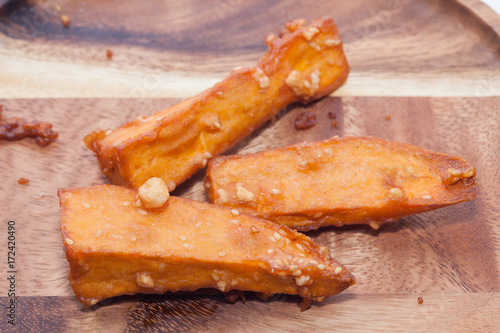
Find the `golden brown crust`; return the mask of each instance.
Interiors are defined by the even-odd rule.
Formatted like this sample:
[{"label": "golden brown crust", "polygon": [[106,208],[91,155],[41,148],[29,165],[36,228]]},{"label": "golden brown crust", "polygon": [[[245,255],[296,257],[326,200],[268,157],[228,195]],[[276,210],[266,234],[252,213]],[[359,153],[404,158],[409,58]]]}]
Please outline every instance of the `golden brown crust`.
[{"label": "golden brown crust", "polygon": [[309,27],[290,23],[281,38],[270,36],[265,40],[270,49],[259,61],[255,67],[235,70],[227,77],[213,87],[172,107],[156,113],[149,117],[141,117],[121,127],[111,131],[97,130],[85,137],[84,141],[88,148],[96,153],[100,168],[112,183],[137,188],[151,177],[161,177],[171,190],[205,165],[210,158],[218,155],[247,136],[289,103],[300,101],[305,103],[329,94],[343,84],[347,77],[349,69],[335,24],[331,18],[321,18],[313,21]]},{"label": "golden brown crust", "polygon": [[211,160],[207,169],[206,184],[210,202],[215,204],[237,209],[243,212],[303,231],[330,225],[367,224],[376,229],[382,223],[394,221],[402,217],[473,199],[478,194],[478,187],[475,182],[475,169],[461,158],[429,151],[412,145],[393,142],[375,138],[347,137],[307,143],[248,155],[220,156]]},{"label": "golden brown crust", "polygon": [[61,219],[60,226],[67,258],[70,267],[69,280],[79,301],[86,305],[91,305],[105,298],[123,294],[192,291],[202,288],[216,288],[223,292],[234,290],[254,291],[269,295],[276,293],[297,294],[308,299],[321,299],[342,291],[355,283],[354,278],[346,268],[329,256],[326,248],[315,243],[308,237],[285,227],[220,207],[177,197],[170,197],[167,203],[160,208],[146,210],[135,206],[137,190],[111,185],[101,185],[92,187],[58,191],[61,207]]}]

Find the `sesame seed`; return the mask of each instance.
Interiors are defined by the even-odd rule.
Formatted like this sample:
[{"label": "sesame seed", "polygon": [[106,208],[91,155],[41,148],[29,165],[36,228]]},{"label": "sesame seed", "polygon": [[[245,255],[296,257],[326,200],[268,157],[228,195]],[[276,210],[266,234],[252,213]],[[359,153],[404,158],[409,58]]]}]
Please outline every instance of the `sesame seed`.
[{"label": "sesame seed", "polygon": [[279,234],[280,233],[274,232],[274,234],[273,234],[275,239],[278,241],[283,237]]},{"label": "sesame seed", "polygon": [[239,223],[238,220],[235,220],[233,219],[228,221],[233,224],[238,224]]},{"label": "sesame seed", "polygon": [[97,238],[100,237],[102,232],[100,228],[96,233],[96,236]]},{"label": "sesame seed", "polygon": [[302,274],[301,270],[296,270],[292,272],[293,277],[294,276],[298,276]]},{"label": "sesame seed", "polygon": [[274,188],[274,189],[271,190],[271,193],[274,194],[278,194],[281,192],[279,190]]},{"label": "sesame seed", "polygon": [[94,305],[98,303],[99,301],[99,299],[92,299],[90,302],[91,305]]},{"label": "sesame seed", "polygon": [[207,159],[203,159],[202,162],[202,166],[205,167],[206,166],[208,162]]},{"label": "sesame seed", "polygon": [[186,241],[187,238],[184,236],[180,236],[180,238],[181,240]]},{"label": "sesame seed", "polygon": [[259,267],[260,267],[264,269],[266,269],[266,265],[264,263],[260,262],[258,263]]},{"label": "sesame seed", "polygon": [[68,238],[65,239],[65,240],[68,245],[70,245],[74,244],[74,241],[72,239]]},{"label": "sesame seed", "polygon": [[219,281],[220,279],[220,278],[216,273],[212,272],[212,277],[215,281]]},{"label": "sesame seed", "polygon": [[131,239],[131,241],[135,242],[137,240],[136,236],[132,236]]},{"label": "sesame seed", "polygon": [[216,94],[220,97],[222,97],[223,96],[223,92],[222,91],[218,91]]},{"label": "sesame seed", "polygon": [[124,237],[121,235],[112,234],[111,237],[117,239],[121,239]]},{"label": "sesame seed", "polygon": [[161,119],[163,118],[159,117],[155,120],[160,121],[161,121]]},{"label": "sesame seed", "polygon": [[448,172],[452,175],[457,176],[461,174],[462,172],[460,170],[456,169],[448,169]]},{"label": "sesame seed", "polygon": [[217,129],[221,129],[221,123],[218,121],[214,121],[213,126]]},{"label": "sesame seed", "polygon": [[274,251],[274,249],[270,249],[266,252],[269,254],[272,254]]},{"label": "sesame seed", "polygon": [[208,158],[212,158],[212,154],[209,152],[205,152],[204,155],[204,157]]},{"label": "sesame seed", "polygon": [[284,236],[286,236],[286,232],[283,230],[279,230],[279,233]]},{"label": "sesame seed", "polygon": [[148,214],[145,210],[141,209],[138,209],[138,212],[142,215],[147,215]]},{"label": "sesame seed", "polygon": [[325,269],[325,265],[321,264],[320,264],[316,266],[319,268],[317,269],[324,270]]},{"label": "sesame seed", "polygon": [[234,209],[232,209],[231,212],[234,216],[238,216],[240,214],[238,210]]},{"label": "sesame seed", "polygon": [[218,255],[222,257],[226,255],[227,254],[223,251],[219,252]]},{"label": "sesame seed", "polygon": [[141,200],[139,199],[137,199],[135,203],[136,208],[137,207],[141,207]]},{"label": "sesame seed", "polygon": [[270,236],[270,240],[274,243],[276,243],[276,239],[272,236]]},{"label": "sesame seed", "polygon": [[432,199],[433,198],[429,195],[425,195],[421,197],[423,198],[421,199],[428,200]]},{"label": "sesame seed", "polygon": [[296,246],[300,251],[304,251],[304,249],[302,245],[298,243],[295,244]]},{"label": "sesame seed", "polygon": [[82,204],[84,208],[89,208],[92,207],[88,204],[86,203],[84,203]]},{"label": "sesame seed", "polygon": [[369,226],[374,230],[378,230],[380,226],[379,225],[378,223],[372,222],[368,224],[370,225]]},{"label": "sesame seed", "polygon": [[234,70],[238,70],[242,68],[242,66],[238,66],[233,69]]},{"label": "sesame seed", "polygon": [[124,203],[123,201],[123,206],[128,206],[132,203],[129,201],[125,201]]},{"label": "sesame seed", "polygon": [[313,218],[316,219],[321,218],[323,214],[321,213],[315,213],[317,214],[313,215]]},{"label": "sesame seed", "polygon": [[232,280],[231,282],[231,286],[233,286],[237,285],[238,281],[236,280]]},{"label": "sesame seed", "polygon": [[296,265],[290,265],[289,268],[291,272],[292,270],[292,272],[297,270],[298,266]]},{"label": "sesame seed", "polygon": [[337,274],[340,274],[342,272],[342,268],[340,267],[336,267],[334,271],[336,275]]},{"label": "sesame seed", "polygon": [[259,229],[254,226],[251,226],[251,229],[252,233],[258,233],[259,231]]},{"label": "sesame seed", "polygon": [[309,263],[315,265],[319,264],[318,263],[317,261],[313,260],[309,260]]},{"label": "sesame seed", "polygon": [[195,225],[195,228],[198,228],[201,224],[201,222],[197,222]]},{"label": "sesame seed", "polygon": [[278,266],[283,266],[283,263],[281,259],[276,259],[275,261]]},{"label": "sesame seed", "polygon": [[306,88],[311,88],[311,83],[305,80],[304,81],[303,83]]},{"label": "sesame seed", "polygon": [[302,258],[301,257],[298,261],[299,265],[300,264],[304,263],[304,259]]}]

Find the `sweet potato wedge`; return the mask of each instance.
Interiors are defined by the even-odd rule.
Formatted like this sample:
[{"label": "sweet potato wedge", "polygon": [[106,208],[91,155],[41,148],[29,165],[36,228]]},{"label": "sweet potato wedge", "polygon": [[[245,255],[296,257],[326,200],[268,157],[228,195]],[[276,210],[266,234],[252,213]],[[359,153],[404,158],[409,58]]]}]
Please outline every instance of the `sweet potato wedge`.
[{"label": "sweet potato wedge", "polygon": [[245,137],[275,115],[280,109],[293,102],[308,102],[329,94],[343,84],[347,77],[349,69],[344,54],[341,40],[333,20],[329,18],[321,18],[313,21],[309,27],[304,27],[304,20],[297,20],[287,23],[285,31],[280,38],[270,35],[265,39],[270,50],[258,61],[256,67],[236,69],[222,81],[198,95],[148,117],[141,117],[113,130],[97,130],[86,136],[84,141],[88,148],[96,153],[100,169],[113,184],[137,188],[152,176],[162,178],[171,191],[198,170],[205,167],[208,159],[221,153]]},{"label": "sweet potato wedge", "polygon": [[209,204],[171,196],[162,207],[145,210],[135,206],[137,190],[111,185],[99,185],[91,187],[59,191],[61,210],[60,226],[67,258],[70,267],[69,278],[72,287],[79,301],[86,305],[92,305],[99,301],[116,295],[140,293],[163,293],[167,291],[192,291],[202,288],[216,288],[223,292],[234,290],[254,291],[269,295],[275,293],[298,294],[306,300],[320,300],[342,291],[354,283],[354,278],[346,268],[329,256],[327,248],[314,243],[311,239],[286,227],[245,215],[239,215],[237,211]]},{"label": "sweet potato wedge", "polygon": [[408,215],[427,211],[473,199],[478,194],[478,187],[475,183],[475,169],[461,158],[433,152],[411,145],[367,137],[345,137],[316,142],[298,144],[293,146],[247,155],[221,156],[211,160],[207,169],[205,184],[211,202],[218,205],[234,208],[251,215],[269,220],[302,231],[316,229],[322,226],[352,224],[368,224],[376,230],[382,223],[391,222]]}]

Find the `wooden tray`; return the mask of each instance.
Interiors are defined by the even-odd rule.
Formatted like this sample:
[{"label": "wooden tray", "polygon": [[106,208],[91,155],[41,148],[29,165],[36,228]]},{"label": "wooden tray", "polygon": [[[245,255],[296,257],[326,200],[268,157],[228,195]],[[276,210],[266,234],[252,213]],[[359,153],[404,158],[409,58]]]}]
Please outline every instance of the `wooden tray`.
[{"label": "wooden tray", "polygon": [[[19,2],[7,5],[0,14],[0,99],[7,115],[33,117],[51,122],[61,135],[55,143],[42,149],[29,140],[18,142],[0,142],[0,201],[1,213],[0,238],[7,239],[7,221],[16,220],[17,327],[10,326],[2,313],[0,331],[52,332],[75,331],[101,332],[222,331],[398,331],[500,331],[500,204],[499,168],[500,162],[500,18],[478,1],[334,1],[311,4],[305,1],[245,2],[240,0],[216,1],[127,2],[111,1],[64,2],[60,13],[55,2]],[[229,151],[243,153],[259,151],[303,141],[323,139],[336,135],[372,135],[464,157],[477,168],[480,194],[474,201],[411,217],[384,226],[375,232],[364,226],[329,228],[308,234],[324,245],[358,277],[358,284],[301,314],[296,297],[277,295],[265,303],[251,297],[244,303],[229,304],[219,295],[143,295],[116,297],[88,309],[77,302],[67,280],[67,267],[58,226],[59,212],[56,189],[106,183],[92,154],[83,146],[82,137],[93,129],[115,127],[136,116],[162,109],[211,85],[237,65],[251,65],[265,52],[264,35],[278,30],[286,20],[297,17],[309,19],[324,15],[334,16],[343,37],[352,70],[348,83],[330,97],[307,106],[293,105],[280,112],[276,122],[269,123]],[[175,190],[172,194],[207,201],[202,184],[203,171]],[[293,125],[295,117],[306,109],[317,113],[318,123],[312,130],[296,131]],[[0,276],[1,308],[7,307],[7,264],[4,258]],[[62,29],[58,16],[65,12],[71,19],[70,29]],[[330,127],[327,115],[330,110],[337,114],[338,128]],[[6,242],[1,241],[0,257],[7,258]],[[30,178],[30,185],[18,185],[17,178]],[[105,49],[113,49],[113,61],[106,60]],[[416,303],[420,295],[425,303]]]}]

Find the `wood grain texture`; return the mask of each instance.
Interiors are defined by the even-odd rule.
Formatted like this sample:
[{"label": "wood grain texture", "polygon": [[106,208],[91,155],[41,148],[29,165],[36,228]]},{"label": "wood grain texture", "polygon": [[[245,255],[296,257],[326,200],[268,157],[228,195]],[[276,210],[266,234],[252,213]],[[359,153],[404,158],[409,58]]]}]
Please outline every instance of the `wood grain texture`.
[{"label": "wood grain texture", "polygon": [[[252,1],[234,0],[127,2],[112,0],[68,1],[64,0],[24,1],[0,8],[0,96],[6,115],[24,116],[52,122],[61,135],[56,143],[41,149],[30,139],[19,142],[0,142],[0,238],[7,235],[7,220],[16,220],[19,306],[16,331],[0,320],[0,332],[81,332],[240,331],[288,331],[421,332],[436,331],[459,332],[498,332],[500,307],[500,188],[498,184],[500,173],[500,17],[478,0],[338,0],[313,2],[300,0]],[[301,314],[297,298],[275,295],[270,302],[262,302],[249,295],[246,303],[229,304],[219,295],[120,296],[88,309],[77,302],[67,280],[67,265],[58,226],[59,214],[56,189],[106,183],[92,155],[83,145],[82,137],[97,127],[108,128],[117,126],[137,116],[162,109],[213,85],[236,66],[252,65],[266,50],[264,35],[278,31],[287,20],[301,16],[308,20],[325,15],[331,15],[338,25],[352,70],[348,82],[334,94],[341,97],[327,98],[307,106],[292,105],[227,153],[248,153],[336,135],[373,135],[463,157],[476,167],[480,194],[474,201],[407,218],[385,226],[375,232],[364,226],[332,228],[309,233],[315,240],[329,247],[334,256],[358,276],[358,284]],[[172,193],[205,202],[202,170]],[[316,112],[318,124],[310,130],[294,131],[294,118],[305,110]],[[0,275],[0,307],[5,308],[7,281]],[[64,13],[72,19],[69,30],[62,27],[59,16]],[[332,128],[327,113],[331,111],[337,114],[338,127]],[[28,186],[16,183],[21,176],[30,179]],[[115,53],[111,61],[105,57],[106,48]],[[6,248],[1,241],[0,257],[6,258]],[[1,261],[0,271],[7,272],[6,261]],[[417,304],[417,296],[425,298],[422,305]]]},{"label": "wood grain texture", "polygon": [[[326,15],[332,16],[338,25],[352,70],[347,84],[335,94],[342,96],[364,95],[383,96],[403,95],[412,96],[494,96],[500,94],[499,74],[500,70],[499,54],[498,17],[478,0],[389,0],[323,1],[312,4],[302,0],[261,1],[223,0],[156,1],[144,6],[141,2],[112,0],[98,1],[45,0],[41,1],[13,1],[4,7],[0,14],[0,79],[2,83],[0,97],[189,97],[212,85],[235,67],[253,65],[266,49],[264,41],[266,34],[279,31],[287,20],[303,16],[307,20]],[[64,29],[59,18],[63,13],[71,18],[70,28]],[[105,56],[106,49],[113,49],[113,58],[110,62]]]},{"label": "wood grain texture", "polygon": [[[114,299],[106,304],[84,309],[70,297],[23,297],[19,299],[21,311],[17,332],[126,332],[130,333],[183,332],[254,332],[258,331],[273,332],[301,332],[305,331],[322,332],[340,331],[347,332],[499,332],[500,322],[496,319],[500,305],[500,297],[498,293],[440,293],[429,295],[423,294],[423,304],[418,304],[417,299],[421,294],[373,294],[355,295],[346,293],[337,295],[322,306],[317,308],[313,317],[310,310],[302,313],[298,311],[297,300],[285,297],[276,297],[267,303],[251,298],[244,303],[229,304],[219,296],[194,296],[189,298],[172,295],[155,296],[146,298],[142,295]],[[0,321],[0,332],[14,332],[4,321]],[[6,303],[6,297],[0,297],[0,304],[2,308]]]},{"label": "wood grain texture", "polygon": [[[500,273],[500,217],[498,175],[500,160],[500,98],[350,97],[329,97],[307,106],[293,105],[280,112],[277,117],[230,151],[242,153],[259,151],[305,141],[324,139],[336,135],[370,135],[418,145],[422,147],[463,157],[476,167],[480,193],[474,201],[410,217],[382,226],[376,233],[364,226],[334,228],[308,233],[317,241],[329,247],[334,256],[358,277],[358,284],[350,288],[348,293],[332,297],[323,305],[315,305],[302,315],[298,310],[298,299],[275,296],[270,303],[255,301],[230,305],[221,300],[196,296],[171,299],[161,295],[161,305],[155,305],[158,299],[146,297],[140,302],[133,297],[113,299],[94,310],[86,309],[77,302],[67,280],[67,265],[58,228],[59,212],[56,193],[57,188],[86,186],[108,182],[100,172],[92,155],[83,145],[82,137],[96,127],[112,127],[143,114],[174,104],[177,99],[46,99],[0,100],[7,115],[28,116],[36,110],[37,118],[52,122],[61,135],[56,142],[42,149],[30,139],[20,142],[1,142],[0,203],[3,221],[15,220],[17,227],[18,294],[29,303],[20,303],[19,319],[29,325],[37,314],[28,309],[36,308],[52,312],[58,305],[75,314],[75,320],[69,315],[53,321],[55,325],[74,327],[89,325],[89,332],[109,327],[113,331],[137,331],[141,328],[154,332],[163,327],[172,331],[177,327],[195,327],[206,331],[229,330],[252,331],[265,329],[302,330],[308,325],[319,330],[333,326],[363,332],[377,328],[382,331],[392,328],[398,331],[426,331],[426,327],[443,327],[450,331],[465,331],[469,328],[496,328],[493,314],[499,311]],[[174,191],[175,195],[206,201],[202,180],[205,173],[200,172]],[[305,132],[294,130],[294,119],[306,109],[317,114],[318,124]],[[336,112],[338,125],[335,129],[329,124],[328,112]],[[176,301],[191,309],[188,315],[175,309]],[[424,297],[424,307],[433,304],[431,308],[417,308],[417,296]],[[54,307],[42,306],[48,299],[42,296],[58,296],[51,303]],[[19,185],[16,180],[22,176],[30,179],[29,185]],[[377,324],[363,322],[368,311]],[[426,314],[429,320],[413,314],[416,310]],[[0,290],[6,290],[6,280],[0,279]],[[0,234],[6,234],[6,223],[1,223]],[[1,247],[0,256],[6,256],[6,249]],[[197,303],[205,304],[198,310]],[[5,261],[1,267],[6,272]]]}]

